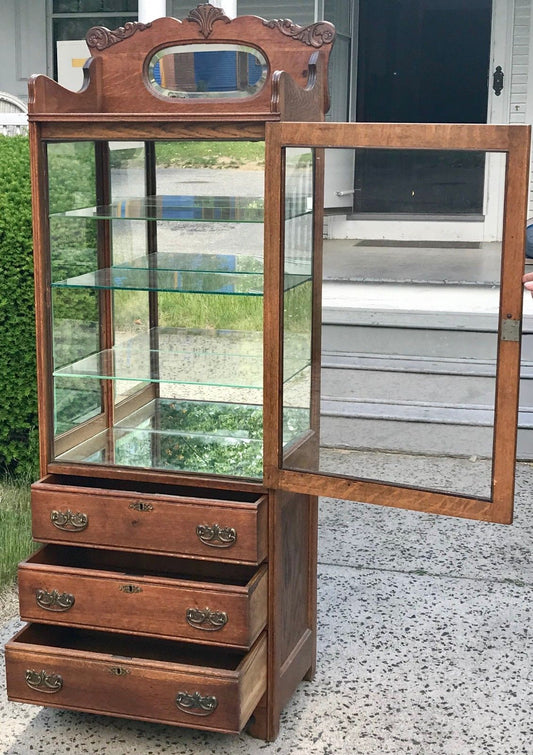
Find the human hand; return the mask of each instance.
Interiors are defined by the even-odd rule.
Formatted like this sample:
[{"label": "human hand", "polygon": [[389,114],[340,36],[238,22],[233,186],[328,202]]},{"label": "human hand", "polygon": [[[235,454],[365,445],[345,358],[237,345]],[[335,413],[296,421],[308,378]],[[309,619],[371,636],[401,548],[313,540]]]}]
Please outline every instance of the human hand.
[{"label": "human hand", "polygon": [[522,279],[525,288],[531,292],[532,298],[533,296],[533,272],[529,272],[524,275]]}]

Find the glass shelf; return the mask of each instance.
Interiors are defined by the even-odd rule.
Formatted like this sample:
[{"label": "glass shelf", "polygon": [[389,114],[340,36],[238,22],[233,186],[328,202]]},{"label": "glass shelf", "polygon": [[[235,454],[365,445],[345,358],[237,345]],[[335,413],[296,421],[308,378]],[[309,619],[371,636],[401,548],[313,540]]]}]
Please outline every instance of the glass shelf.
[{"label": "glass shelf", "polygon": [[[256,478],[262,478],[262,442],[263,424],[262,407],[255,405],[182,401],[171,399],[155,399],[115,425],[111,430],[102,432],[57,457],[58,461],[67,461],[168,469],[212,474],[235,475]],[[283,441],[285,445],[297,439],[309,426],[308,410],[293,407],[286,415]]]},{"label": "glass shelf", "polygon": [[156,268],[156,270],[210,272],[256,274],[263,274],[264,267],[262,255],[250,255],[219,252],[215,253],[155,252],[150,254],[119,263],[113,266],[117,269],[131,268],[135,269]]},{"label": "glass shelf", "polygon": [[[235,331],[168,328],[161,328],[152,330],[152,338],[149,333],[140,335],[118,344],[114,348],[101,351],[66,365],[54,371],[54,378],[91,378],[179,384],[261,389],[263,385],[262,333]],[[309,365],[309,340],[295,335],[286,346],[285,369],[285,379],[289,380]],[[155,342],[159,348],[153,348]]]},{"label": "glass shelf", "polygon": [[[262,223],[264,215],[264,199],[260,197],[203,196],[199,195],[185,196],[160,195],[150,197],[134,198],[119,200],[108,205],[93,206],[52,214],[56,217],[108,219],[130,219],[168,221],[184,221]],[[290,218],[311,213],[311,199],[306,196],[288,200],[285,210],[285,217]]]},{"label": "glass shelf", "polygon": [[[121,265],[98,270],[52,283],[54,288],[80,288],[157,291],[189,293],[205,293],[254,296],[262,296],[264,285],[262,270],[253,270],[262,267],[261,261],[254,257],[231,255],[222,255],[222,260],[215,261],[215,255],[205,255],[207,259],[203,260],[204,255],[180,254],[154,254]],[[288,273],[285,277],[285,291],[294,288],[311,279],[307,274]]]}]

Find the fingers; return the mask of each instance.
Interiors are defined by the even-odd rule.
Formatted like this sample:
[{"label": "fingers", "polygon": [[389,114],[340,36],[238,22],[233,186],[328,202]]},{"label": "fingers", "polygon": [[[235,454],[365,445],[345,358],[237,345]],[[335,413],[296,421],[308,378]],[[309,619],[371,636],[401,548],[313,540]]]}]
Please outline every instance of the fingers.
[{"label": "fingers", "polygon": [[532,297],[533,295],[533,272],[529,272],[524,275],[522,279],[524,286],[527,290],[531,291]]}]

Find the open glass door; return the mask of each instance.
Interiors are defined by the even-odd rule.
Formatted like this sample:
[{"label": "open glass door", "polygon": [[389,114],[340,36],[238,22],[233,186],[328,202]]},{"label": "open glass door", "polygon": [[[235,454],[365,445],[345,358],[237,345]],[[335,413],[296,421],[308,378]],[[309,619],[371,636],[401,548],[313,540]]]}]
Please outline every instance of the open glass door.
[{"label": "open glass door", "polygon": [[[503,523],[512,521],[520,364],[520,332],[530,134],[529,127],[475,125],[285,123],[268,126],[265,209],[272,223],[265,248],[265,481],[269,486],[317,495]],[[323,170],[330,149],[447,153],[452,152],[468,160],[494,152],[502,162],[504,204],[500,209],[504,241],[477,245],[461,237],[438,251],[418,242],[381,247],[379,240],[339,239],[322,243]],[[283,440],[297,418],[299,430],[297,439],[288,444]],[[296,352],[301,368],[296,375],[292,366]],[[299,283],[294,288],[284,285],[289,275]],[[454,191],[453,181],[439,188],[440,192]],[[457,170],[463,170],[464,159],[457,159]]]}]

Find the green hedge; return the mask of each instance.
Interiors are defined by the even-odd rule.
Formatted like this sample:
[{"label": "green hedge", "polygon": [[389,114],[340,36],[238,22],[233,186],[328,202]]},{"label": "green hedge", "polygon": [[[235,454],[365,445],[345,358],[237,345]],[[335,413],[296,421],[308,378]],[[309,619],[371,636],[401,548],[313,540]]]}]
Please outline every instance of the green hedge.
[{"label": "green hedge", "polygon": [[28,139],[24,137],[0,137],[0,471],[8,471],[18,476],[34,475],[37,468],[37,412],[32,244],[31,225],[31,200]]}]

